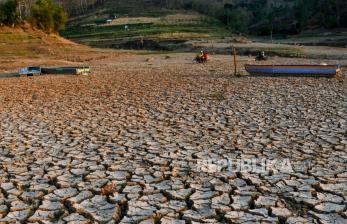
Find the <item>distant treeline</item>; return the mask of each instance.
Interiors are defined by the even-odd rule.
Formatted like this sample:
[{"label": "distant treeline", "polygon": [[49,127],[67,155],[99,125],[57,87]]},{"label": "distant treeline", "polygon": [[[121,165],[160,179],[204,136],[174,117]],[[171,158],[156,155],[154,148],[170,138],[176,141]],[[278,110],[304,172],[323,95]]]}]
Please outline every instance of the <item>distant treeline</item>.
[{"label": "distant treeline", "polygon": [[57,32],[62,29],[63,29],[67,20],[67,15],[63,8],[59,5],[55,3],[50,0],[38,0],[34,1],[30,0],[2,0],[0,3],[0,25],[14,26],[19,24],[25,21],[29,22],[35,27],[43,30],[47,32]]},{"label": "distant treeline", "polygon": [[237,32],[253,33],[256,34],[282,33],[286,34],[291,33],[298,33],[306,29],[327,28],[332,28],[347,27],[347,4],[346,0],[229,0],[176,0],[167,0],[163,2],[169,7],[191,9],[206,14],[219,19],[229,27]]},{"label": "distant treeline", "polygon": [[105,0],[55,0],[55,2],[56,2],[64,8],[70,16],[80,15],[85,13],[105,3]]},{"label": "distant treeline", "polygon": [[[104,0],[53,0],[51,1],[59,5],[64,8],[65,11],[70,15],[77,15],[85,13],[89,10],[101,5],[106,1]],[[19,7],[18,9],[20,14],[24,16],[30,16],[32,6],[38,1],[36,0],[16,0],[17,4],[18,3]],[[8,1],[6,0],[0,0],[0,5]]]}]

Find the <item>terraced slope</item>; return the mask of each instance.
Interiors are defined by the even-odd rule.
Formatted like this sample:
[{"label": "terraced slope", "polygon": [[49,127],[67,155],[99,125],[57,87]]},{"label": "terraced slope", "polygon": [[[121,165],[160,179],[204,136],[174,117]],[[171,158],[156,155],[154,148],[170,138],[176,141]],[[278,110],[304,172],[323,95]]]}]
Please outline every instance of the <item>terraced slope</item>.
[{"label": "terraced slope", "polygon": [[[65,37],[77,42],[91,46],[98,47],[103,47],[133,49],[143,49],[170,50],[180,48],[182,43],[188,40],[203,38],[208,38],[228,36],[230,34],[220,22],[210,17],[204,16],[192,11],[181,11],[164,9],[150,2],[132,0],[126,1],[115,1],[109,0],[101,7],[86,15],[72,19],[69,24],[67,30],[61,33]],[[113,19],[112,23],[105,23],[109,19]],[[129,29],[124,29],[126,25]]]}]

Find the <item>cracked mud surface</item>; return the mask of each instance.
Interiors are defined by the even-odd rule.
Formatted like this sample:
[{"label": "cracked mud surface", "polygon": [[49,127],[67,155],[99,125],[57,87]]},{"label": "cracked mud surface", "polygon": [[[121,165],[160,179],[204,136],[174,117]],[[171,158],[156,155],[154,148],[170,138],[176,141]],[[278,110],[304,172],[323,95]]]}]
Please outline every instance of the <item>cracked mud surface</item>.
[{"label": "cracked mud surface", "polygon": [[[218,56],[205,66],[191,64],[187,55],[180,59],[160,56],[125,56],[124,58],[94,62],[94,74],[90,76],[54,76],[0,80],[0,223],[229,223],[347,223],[347,78],[314,78],[230,77],[230,57]],[[261,159],[276,160],[289,159],[293,170],[283,172],[269,169],[262,172],[244,172],[223,167],[214,172],[198,169],[199,161],[222,161],[226,159]],[[284,63],[295,59],[277,59]]]}]

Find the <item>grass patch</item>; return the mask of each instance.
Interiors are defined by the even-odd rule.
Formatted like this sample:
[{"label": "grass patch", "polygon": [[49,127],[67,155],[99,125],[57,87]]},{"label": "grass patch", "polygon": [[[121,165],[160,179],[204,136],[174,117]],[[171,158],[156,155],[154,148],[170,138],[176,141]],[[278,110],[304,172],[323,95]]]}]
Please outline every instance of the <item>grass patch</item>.
[{"label": "grass patch", "polygon": [[151,36],[148,37],[152,39],[167,40],[165,39],[174,40],[172,39],[182,40],[198,38],[210,38],[211,36],[210,34],[206,33],[202,33],[184,32],[174,32],[170,33],[165,33],[155,34]]},{"label": "grass patch", "polygon": [[225,34],[226,31],[224,29],[220,29],[220,27],[210,26],[206,24],[192,24],[188,26],[172,25],[164,25],[149,23],[142,23],[140,24],[133,24],[129,25],[129,30],[125,30],[123,25],[105,26],[75,27],[61,33],[66,38],[81,40],[86,39],[112,39],[121,38],[142,37],[155,36],[164,38],[168,36],[176,36],[176,38],[181,38],[181,36],[190,36],[187,34],[193,34],[197,37],[203,37],[215,35],[220,35]]},{"label": "grass patch", "polygon": [[10,49],[12,50],[5,49],[1,49],[0,47],[0,57],[18,56],[30,56],[32,53],[30,51],[26,50],[22,50]]},{"label": "grass patch", "polygon": [[39,39],[34,37],[34,36],[26,34],[21,34],[15,33],[8,32],[4,33],[0,33],[0,43],[3,42],[10,43],[27,42],[39,43],[42,41]]},{"label": "grass patch", "polygon": [[255,55],[259,53],[260,51],[264,51],[268,56],[272,56],[291,57],[302,57],[305,55],[302,49],[295,47],[259,47],[249,46],[251,47],[245,46],[238,46],[237,49],[238,54],[244,55],[248,55],[250,54]]},{"label": "grass patch", "polygon": [[301,50],[297,48],[293,48],[289,47],[287,48],[273,48],[265,49],[266,52],[271,55],[271,54],[278,55],[276,54],[282,55],[294,57],[302,56],[303,55]]}]

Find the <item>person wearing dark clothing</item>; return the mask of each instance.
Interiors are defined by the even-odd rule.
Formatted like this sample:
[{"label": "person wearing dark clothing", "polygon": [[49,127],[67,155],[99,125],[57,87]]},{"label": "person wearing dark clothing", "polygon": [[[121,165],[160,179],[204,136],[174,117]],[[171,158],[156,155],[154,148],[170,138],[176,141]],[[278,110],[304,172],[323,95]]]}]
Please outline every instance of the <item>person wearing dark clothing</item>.
[{"label": "person wearing dark clothing", "polygon": [[258,56],[256,58],[257,61],[266,61],[268,59],[266,55],[265,57],[265,53],[266,52],[262,51],[260,52],[259,52]]}]

